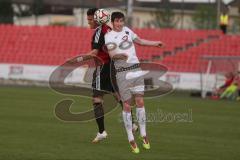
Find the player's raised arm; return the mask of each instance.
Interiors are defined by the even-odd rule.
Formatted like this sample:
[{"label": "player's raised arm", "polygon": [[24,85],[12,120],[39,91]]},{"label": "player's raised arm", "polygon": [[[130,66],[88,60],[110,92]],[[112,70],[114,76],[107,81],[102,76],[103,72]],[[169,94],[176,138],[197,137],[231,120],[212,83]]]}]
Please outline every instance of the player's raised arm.
[{"label": "player's raised arm", "polygon": [[134,40],[134,42],[140,45],[149,46],[163,47],[163,43],[160,41],[153,41],[142,39],[138,37],[137,36]]},{"label": "player's raised arm", "polygon": [[[90,59],[95,56],[97,56],[97,55],[99,51],[98,49],[93,49],[87,53],[86,52],[87,57],[86,55],[82,60],[81,58],[83,57],[79,57],[78,56],[77,61],[87,60]],[[79,58],[80,58],[80,59],[79,60]]]},{"label": "player's raised arm", "polygon": [[96,56],[97,55],[99,50],[97,49],[92,49],[91,51],[86,54],[89,55]]},{"label": "player's raised arm", "polygon": [[68,63],[72,63],[81,62],[81,61],[90,59],[95,56],[97,55],[98,51],[98,49],[93,49],[87,53],[85,54],[87,55],[83,56],[81,55],[74,58],[70,60],[68,60]]}]

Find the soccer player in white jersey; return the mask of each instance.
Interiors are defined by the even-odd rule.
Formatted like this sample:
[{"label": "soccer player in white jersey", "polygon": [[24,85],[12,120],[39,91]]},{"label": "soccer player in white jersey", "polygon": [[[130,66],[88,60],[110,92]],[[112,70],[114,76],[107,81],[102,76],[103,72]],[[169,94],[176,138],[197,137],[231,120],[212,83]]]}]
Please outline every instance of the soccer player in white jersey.
[{"label": "soccer player in white jersey", "polygon": [[145,40],[140,38],[130,29],[124,25],[125,18],[123,13],[119,12],[113,12],[111,16],[111,20],[113,27],[112,31],[105,34],[105,42],[108,52],[114,63],[115,68],[117,73],[116,76],[120,94],[124,109],[123,108],[122,114],[125,128],[128,136],[128,140],[130,144],[131,149],[133,153],[139,153],[139,149],[135,141],[134,136],[132,131],[131,106],[132,99],[134,98],[135,103],[136,107],[136,114],[140,129],[140,135],[143,142],[143,149],[150,149],[150,145],[149,141],[147,137],[146,128],[146,117],[143,97],[144,93],[144,80],[143,76],[146,72],[142,71],[140,67],[139,60],[136,54],[134,43],[141,45],[161,47],[163,45],[161,41],[153,41]]}]

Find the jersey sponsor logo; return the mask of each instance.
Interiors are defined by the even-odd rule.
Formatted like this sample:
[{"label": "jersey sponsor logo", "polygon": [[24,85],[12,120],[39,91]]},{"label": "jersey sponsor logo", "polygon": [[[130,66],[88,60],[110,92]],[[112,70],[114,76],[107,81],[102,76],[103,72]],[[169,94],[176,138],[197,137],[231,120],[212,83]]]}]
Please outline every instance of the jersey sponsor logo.
[{"label": "jersey sponsor logo", "polygon": [[131,46],[132,48],[133,43],[129,41],[125,40],[123,41],[119,44],[119,48],[123,50],[126,50],[130,48]]},{"label": "jersey sponsor logo", "polygon": [[8,75],[22,75],[24,70],[24,67],[22,66],[11,66],[9,67],[9,71]]},{"label": "jersey sponsor logo", "polygon": [[128,40],[128,36],[126,34],[122,39],[122,40],[127,41]]}]

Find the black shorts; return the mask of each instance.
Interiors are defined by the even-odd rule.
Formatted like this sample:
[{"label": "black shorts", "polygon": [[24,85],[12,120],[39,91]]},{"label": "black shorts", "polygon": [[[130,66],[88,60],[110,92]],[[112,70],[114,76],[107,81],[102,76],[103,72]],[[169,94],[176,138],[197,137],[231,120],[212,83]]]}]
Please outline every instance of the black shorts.
[{"label": "black shorts", "polygon": [[[93,75],[92,85],[93,91],[93,97],[104,96],[102,95],[107,94],[110,92],[114,93],[114,92],[118,91],[118,88],[116,82],[116,75],[115,68],[113,64],[114,63],[107,63],[97,67],[94,72]],[[112,72],[111,70],[112,68]]]}]

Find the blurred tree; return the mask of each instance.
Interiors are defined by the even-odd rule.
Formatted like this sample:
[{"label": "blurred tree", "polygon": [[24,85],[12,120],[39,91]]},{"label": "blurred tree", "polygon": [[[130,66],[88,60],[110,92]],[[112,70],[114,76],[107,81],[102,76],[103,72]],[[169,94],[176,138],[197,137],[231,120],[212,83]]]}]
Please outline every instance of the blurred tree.
[{"label": "blurred tree", "polygon": [[238,33],[240,30],[240,17],[238,16],[236,17],[232,17],[233,24],[231,26],[230,31],[234,33]]},{"label": "blurred tree", "polygon": [[44,4],[43,0],[34,0],[34,2],[32,8],[33,13],[35,16],[35,24],[38,25],[38,15],[45,13],[44,12]]},{"label": "blurred tree", "polygon": [[33,7],[32,5],[33,14],[37,16],[37,15],[45,13],[44,12],[44,4],[43,0],[34,0]]},{"label": "blurred tree", "polygon": [[164,8],[163,10],[152,13],[152,16],[154,16],[154,20],[150,21],[144,24],[148,27],[153,26],[153,27],[162,28],[173,28],[175,27],[177,22],[176,22],[174,18],[175,18],[175,14],[171,8],[169,7]]},{"label": "blurred tree", "polygon": [[216,29],[217,27],[217,14],[214,7],[211,6],[199,5],[196,10],[196,11],[193,16],[192,19],[196,28],[199,29]]},{"label": "blurred tree", "polygon": [[159,11],[161,12],[155,14],[155,19],[158,26],[164,28],[174,28],[176,26],[176,22],[174,20],[175,15],[173,11],[170,7],[166,7],[163,11]]},{"label": "blurred tree", "polygon": [[30,15],[34,14],[32,12],[31,6],[27,5],[18,4],[14,4],[15,10],[14,11],[14,15],[18,17],[32,16]]},{"label": "blurred tree", "polygon": [[13,24],[13,11],[12,4],[11,0],[0,0],[0,23]]}]

